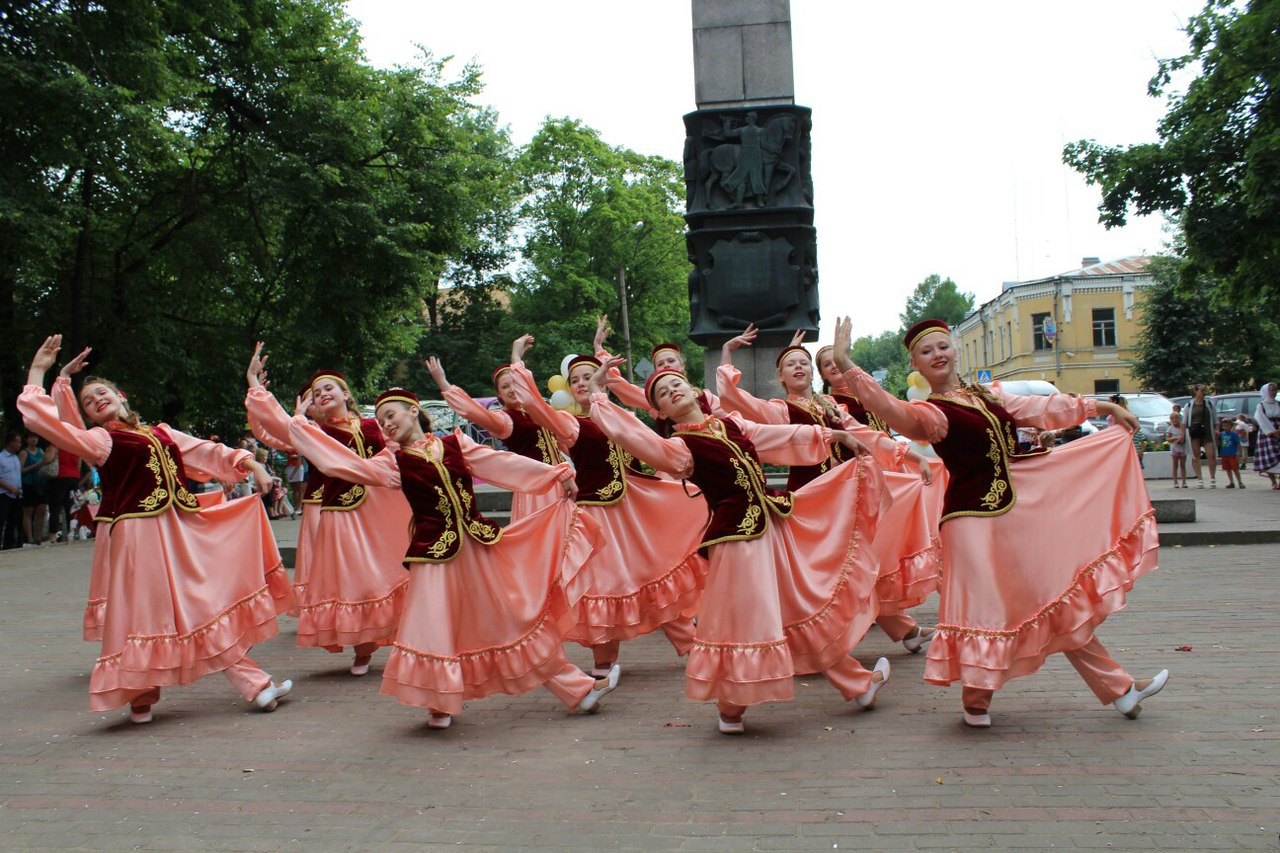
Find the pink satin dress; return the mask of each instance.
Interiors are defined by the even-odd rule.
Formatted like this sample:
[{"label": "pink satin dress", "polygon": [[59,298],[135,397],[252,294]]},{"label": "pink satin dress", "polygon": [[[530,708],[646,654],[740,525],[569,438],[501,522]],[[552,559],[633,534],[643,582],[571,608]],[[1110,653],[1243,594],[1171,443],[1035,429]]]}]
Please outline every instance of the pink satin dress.
[{"label": "pink satin dress", "polygon": [[[205,675],[239,666],[252,645],[277,635],[278,602],[272,597],[273,576],[284,572],[262,501],[253,496],[192,513],[171,508],[155,516],[98,520],[95,541],[95,566],[103,591],[100,654],[90,675],[90,710],[103,711],[125,705],[141,693],[156,687],[190,684]],[[17,403],[28,426],[64,451],[78,455],[94,466],[103,466],[114,444],[106,428],[81,429],[62,420],[52,399],[40,387],[26,386]],[[176,443],[184,461],[227,482],[244,479],[238,466],[249,454],[159,425]],[[267,683],[266,675],[253,667],[259,682],[242,690],[250,698]]]},{"label": "pink satin dress", "polygon": [[[709,517],[705,499],[686,491],[681,483],[668,480],[628,476],[624,498],[611,505],[583,505],[579,507],[602,528],[603,543],[580,576],[581,587],[572,591],[579,600],[578,624],[568,633],[569,638],[586,646],[629,640],[696,613],[708,562],[698,552],[699,536]],[[535,421],[549,429],[566,448],[572,448],[579,436],[579,419],[568,412],[554,410],[541,398],[531,373],[519,362],[512,366],[520,402]]]},{"label": "pink satin dress", "polygon": [[[842,415],[841,428],[852,433],[866,447],[883,470],[889,504],[881,513],[873,546],[879,564],[876,591],[879,614],[877,620],[896,642],[904,638],[915,626],[914,618],[904,617],[904,611],[921,604],[938,588],[941,572],[941,545],[937,534],[942,492],[942,463],[933,460],[935,482],[925,486],[916,467],[904,464],[910,446],[859,422],[829,397],[826,401]],[[735,411],[745,418],[763,424],[786,424],[790,422],[790,403],[781,399],[762,400],[740,388],[741,373],[733,365],[721,365],[717,371],[717,384],[723,406]],[[796,398],[802,407],[809,401]]]},{"label": "pink satin dress", "polygon": [[[248,422],[251,429],[260,442],[281,452],[292,453],[297,452],[290,444],[288,436],[290,416],[271,393],[263,386],[249,388],[245,401]],[[293,591],[296,602],[305,599],[310,567],[314,536],[319,522],[320,506],[318,502],[305,500],[307,496],[303,494],[301,505],[301,515],[295,548],[293,578]],[[299,610],[295,603],[288,615],[299,616]]]},{"label": "pink satin dress", "polygon": [[[997,516],[955,516],[942,523],[943,567],[938,632],[929,647],[924,679],[943,686],[959,681],[967,687],[995,691],[1011,679],[1037,672],[1049,654],[1078,650],[1095,643],[1094,630],[1110,614],[1122,608],[1136,579],[1157,568],[1158,537],[1152,508],[1130,436],[1125,430],[1104,430],[1041,454],[1016,460],[1008,466],[1015,502],[1009,511]],[[909,438],[934,443],[948,436],[949,420],[940,408],[927,401],[905,402],[891,396],[862,370],[854,367],[845,378],[868,407],[881,414],[892,409],[915,423]],[[1075,425],[1096,412],[1091,400],[1064,395],[1020,396],[1002,393],[996,384],[991,389],[1017,424],[1049,430]],[[1104,702],[1127,690],[1131,680],[1116,666],[1111,685],[1094,688]]]},{"label": "pink satin dress", "polygon": [[[852,699],[869,688],[872,676],[848,655],[867,630],[876,616],[875,589],[878,563],[869,545],[874,539],[884,484],[876,463],[862,459],[835,467],[793,494],[793,511],[786,519],[771,518],[761,537],[709,545],[710,567],[686,671],[686,696],[696,700],[719,700],[743,707],[792,699],[795,674],[825,671],[846,699]],[[664,439],[598,393],[592,397],[591,416],[611,439],[650,465],[680,479],[690,476],[695,466],[692,445],[679,438]],[[829,454],[830,431],[813,425],[762,425],[730,416],[754,445],[760,460],[773,464],[816,464]],[[832,506],[848,507],[848,512],[832,513]]]},{"label": "pink satin dress", "polygon": [[[403,614],[384,673],[380,691],[404,704],[453,715],[460,713],[464,702],[499,693],[520,694],[545,684],[571,708],[593,687],[595,681],[564,659],[563,631],[574,623],[573,602],[566,594],[600,542],[600,529],[571,500],[554,499],[540,510],[505,528],[499,540],[487,546],[460,534],[463,544],[457,555],[445,562],[406,562],[409,583]],[[367,461],[351,453],[304,418],[293,419],[291,436],[296,446],[328,475],[393,491],[402,488],[394,443]],[[513,491],[559,494],[559,483],[572,472],[567,462],[555,467],[478,444],[458,433],[458,440],[467,466],[474,475]],[[412,451],[439,459],[440,440],[430,435]]]},{"label": "pink satin dress", "polygon": [[[499,440],[505,441],[511,437],[515,428],[511,416],[504,410],[490,410],[481,405],[464,390],[455,385],[451,385],[442,391],[442,397],[454,412],[484,429]],[[520,520],[557,501],[554,491],[535,493],[518,491],[513,493],[510,518],[512,522]]]}]

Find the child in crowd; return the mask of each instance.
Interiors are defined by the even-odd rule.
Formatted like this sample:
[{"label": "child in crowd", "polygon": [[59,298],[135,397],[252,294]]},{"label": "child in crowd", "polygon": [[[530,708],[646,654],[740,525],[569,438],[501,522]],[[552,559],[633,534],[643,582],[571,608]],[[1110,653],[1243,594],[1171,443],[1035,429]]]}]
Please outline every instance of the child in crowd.
[{"label": "child in crowd", "polygon": [[1231,418],[1221,418],[1218,440],[1219,454],[1223,471],[1227,474],[1227,489],[1236,488],[1237,484],[1240,489],[1244,489],[1245,485],[1241,479],[1238,465],[1241,442],[1240,435],[1234,430],[1234,423]]},{"label": "child in crowd", "polygon": [[1253,432],[1255,428],[1245,413],[1240,413],[1236,417],[1233,429],[1240,438],[1241,443],[1241,447],[1239,459],[1239,468],[1242,470],[1247,468],[1249,452],[1249,435]]},{"label": "child in crowd", "polygon": [[1168,443],[1171,455],[1173,487],[1179,489],[1179,477],[1181,477],[1181,488],[1188,488],[1186,474],[1186,429],[1182,422],[1179,407],[1175,405],[1174,411],[1170,414],[1170,420],[1165,436]]}]

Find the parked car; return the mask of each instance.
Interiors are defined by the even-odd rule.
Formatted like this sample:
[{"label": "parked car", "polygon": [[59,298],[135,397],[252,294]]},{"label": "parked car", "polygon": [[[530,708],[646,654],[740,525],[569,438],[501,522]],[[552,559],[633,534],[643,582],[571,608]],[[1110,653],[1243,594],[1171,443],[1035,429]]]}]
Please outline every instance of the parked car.
[{"label": "parked car", "polygon": [[[1173,405],[1172,401],[1157,393],[1147,392],[1126,392],[1119,395],[1126,401],[1130,411],[1138,418],[1142,430],[1150,441],[1157,443],[1162,440],[1167,429]],[[1113,394],[1092,394],[1084,396],[1101,401],[1109,401]],[[1097,428],[1106,428],[1106,417],[1090,419]]]}]

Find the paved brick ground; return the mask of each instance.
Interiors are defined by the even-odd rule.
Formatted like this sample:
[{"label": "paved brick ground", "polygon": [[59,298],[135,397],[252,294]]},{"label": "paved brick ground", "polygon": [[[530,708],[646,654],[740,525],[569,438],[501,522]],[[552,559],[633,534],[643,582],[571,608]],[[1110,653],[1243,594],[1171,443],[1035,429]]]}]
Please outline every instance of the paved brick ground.
[{"label": "paved brick ground", "polygon": [[683,700],[681,671],[664,640],[652,636],[623,648],[624,682],[596,717],[567,717],[547,692],[475,702],[448,732],[427,731],[421,714],[378,695],[378,675],[356,680],[345,673],[346,658],[293,648],[292,620],[283,620],[283,635],[254,652],[267,669],[296,679],[295,696],[274,715],[251,713],[219,676],[167,693],[151,726],[130,727],[121,712],[102,715],[86,712],[87,673],[96,649],[78,638],[91,546],[75,545],[0,555],[0,638],[6,650],[0,713],[0,848],[176,850],[379,849],[561,850],[1110,849],[1278,849],[1280,693],[1277,688],[1280,545],[1165,549],[1162,569],[1138,586],[1128,609],[1103,627],[1102,638],[1138,674],[1170,666],[1174,681],[1135,723],[1099,706],[1061,658],[997,696],[995,728],[981,733],[959,724],[958,695],[920,682],[921,663],[873,632],[858,650],[863,660],[890,653],[895,676],[874,713],[852,711],[819,677],[799,681],[796,702],[755,711],[744,739],[715,734],[712,709]]}]

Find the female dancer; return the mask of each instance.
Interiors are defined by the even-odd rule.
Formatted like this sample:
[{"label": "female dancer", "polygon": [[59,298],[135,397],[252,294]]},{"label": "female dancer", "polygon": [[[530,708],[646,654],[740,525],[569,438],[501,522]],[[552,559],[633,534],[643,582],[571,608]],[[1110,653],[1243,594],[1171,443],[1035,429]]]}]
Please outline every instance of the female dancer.
[{"label": "female dancer", "polygon": [[[1112,404],[1058,393],[1045,397],[1023,397],[960,382],[949,326],[931,319],[912,327],[904,338],[913,364],[934,390],[927,401],[908,403],[891,396],[848,358],[851,322],[846,318],[837,323],[835,357],[854,393],[904,436],[933,444],[950,473],[942,522],[943,566],[939,627],[929,650],[924,679],[943,686],[958,680],[963,684],[964,721],[972,727],[990,727],[989,705],[994,692],[1012,678],[1036,672],[1050,653],[1063,652],[1101,702],[1111,703],[1127,717],[1137,717],[1143,701],[1163,688],[1169,672],[1136,683],[1094,636],[1095,627],[1122,605],[1136,578],[1156,568],[1157,536],[1154,515],[1130,440],[1138,422],[1130,412]],[[1111,414],[1126,430],[1108,430],[1053,450],[1016,451],[1015,429],[1023,424],[1049,430],[1073,425],[1097,413]]]},{"label": "female dancer", "polygon": [[[443,398],[453,411],[502,441],[510,451],[547,465],[558,465],[564,458],[554,434],[534,421],[519,402],[516,392],[516,379],[508,364],[498,367],[492,374],[495,390],[504,407],[499,411],[493,411],[481,405],[462,389],[448,382],[442,362],[432,355],[424,363],[441,392]],[[552,492],[530,493],[520,490],[512,495],[511,522],[518,521],[558,499]]]},{"label": "female dancer", "polygon": [[1277,383],[1269,382],[1260,387],[1261,400],[1255,409],[1254,416],[1259,432],[1254,460],[1254,468],[1257,473],[1269,478],[1272,489],[1280,489],[1280,405],[1276,399]]},{"label": "female dancer", "polygon": [[[296,454],[289,440],[289,415],[267,388],[266,364],[269,357],[262,354],[263,343],[258,341],[246,372],[248,387],[245,402],[248,423],[255,437],[264,444],[287,454]],[[299,617],[300,611],[297,603],[307,599],[307,589],[313,550],[313,543],[318,526],[324,481],[323,474],[313,466],[300,491],[298,508],[302,517],[298,530],[295,548],[292,592],[295,601],[288,614]],[[298,396],[309,396],[310,382],[301,388]],[[317,414],[313,406],[307,413],[313,420]]]},{"label": "female dancer", "polygon": [[[631,456],[608,440],[591,419],[552,409],[541,396],[522,359],[534,336],[525,334],[514,343],[512,371],[517,381],[517,398],[535,422],[551,431],[571,455],[580,489],[576,502],[603,528],[604,544],[583,573],[591,589],[580,598],[578,623],[567,637],[593,649],[593,676],[607,675],[616,663],[620,643],[661,628],[680,656],[687,654],[693,637],[693,624],[688,615],[696,609],[707,565],[697,552],[696,542],[707,517],[703,499],[687,495],[681,485],[638,473]],[[584,409],[589,405],[589,380],[600,364],[593,356],[577,356],[568,367],[571,394]],[[663,518],[663,535],[653,537],[652,522]]]},{"label": "female dancer", "polygon": [[[622,362],[614,358],[595,371],[590,384],[591,417],[610,439],[657,469],[698,485],[713,513],[700,545],[709,552],[710,567],[694,642],[686,669],[686,695],[695,700],[716,700],[722,734],[742,734],[744,713],[751,705],[792,699],[794,674],[821,671],[845,699],[869,709],[891,672],[887,659],[881,657],[871,673],[848,654],[869,627],[874,616],[875,558],[866,546],[874,536],[882,486],[878,467],[866,460],[839,466],[794,494],[769,490],[760,463],[811,465],[828,458],[833,440],[857,453],[862,447],[850,432],[813,425],[761,425],[732,416],[723,419],[702,413],[694,390],[679,371],[655,372],[645,386],[650,405],[674,423],[674,437],[664,440],[623,409],[609,403],[604,390],[608,369]],[[849,507],[849,512],[829,513],[829,506]]]},{"label": "female dancer", "polygon": [[94,428],[85,430],[64,422],[42,385],[61,345],[60,334],[47,338],[33,359],[18,406],[29,428],[100,469],[105,497],[96,520],[98,530],[111,533],[96,537],[95,549],[107,549],[106,604],[102,629],[102,650],[90,677],[90,709],[98,712],[129,704],[132,723],[148,723],[163,686],[189,683],[219,670],[252,705],[268,712],[292,689],[288,679],[277,685],[246,655],[252,645],[277,634],[276,613],[265,575],[282,568],[261,501],[254,498],[202,511],[186,488],[185,459],[231,482],[253,472],[261,483],[270,479],[246,453],[184,434],[165,425],[144,426],[114,383],[91,377],[81,391],[80,402]]},{"label": "female dancer", "polygon": [[[407,580],[399,565],[408,541],[409,509],[395,493],[379,486],[372,487],[319,473],[319,485],[308,494],[308,499],[320,501],[314,533],[310,535],[305,585],[299,596],[297,638],[298,647],[321,647],[335,653],[353,646],[352,676],[367,675],[374,650],[392,642],[400,617]],[[310,380],[309,391],[320,428],[356,456],[369,459],[384,448],[384,438],[376,420],[361,418],[344,377],[335,371],[320,371]]]},{"label": "female dancer", "polygon": [[[562,628],[574,620],[563,583],[577,574],[599,544],[599,529],[571,502],[577,491],[571,466],[564,462],[551,466],[477,444],[458,432],[440,439],[431,434],[429,419],[412,392],[393,388],[377,398],[376,415],[390,443],[370,460],[354,455],[301,415],[307,403],[299,398],[299,415],[290,423],[293,444],[327,474],[347,481],[402,490],[413,512],[413,536],[403,560],[410,579],[403,615],[380,690],[407,705],[428,708],[430,728],[448,728],[464,702],[498,693],[521,694],[543,684],[571,710],[595,711],[601,696],[616,687],[618,672],[599,682],[564,660]],[[474,476],[513,490],[542,492],[555,489],[565,498],[503,530],[475,511]]]},{"label": "female dancer", "polygon": [[[744,333],[724,343],[716,382],[722,404],[745,418],[763,424],[812,424],[852,432],[884,470],[886,489],[893,502],[879,520],[874,547],[879,563],[877,624],[893,642],[901,642],[909,652],[916,654],[932,639],[932,629],[924,629],[905,611],[922,603],[937,588],[940,572],[940,554],[929,513],[932,504],[924,491],[934,478],[930,462],[883,432],[866,427],[836,405],[834,399],[813,392],[813,365],[807,350],[800,343],[802,332],[776,358],[777,375],[787,399],[760,400],[739,387],[741,374],[732,364],[733,353],[741,347],[753,345],[758,331],[750,324]],[[816,465],[791,465],[786,490],[795,492],[830,468],[851,459],[841,444],[833,444],[829,456]]]},{"label": "female dancer", "polygon": [[[650,408],[643,388],[635,385],[624,378],[616,368],[610,371],[607,381],[609,389],[624,406],[647,412],[655,421],[655,428],[662,437],[669,437],[672,425]],[[650,358],[656,371],[674,371],[686,374],[686,362],[683,352],[678,344],[664,341],[651,348]],[[614,357],[603,346],[611,330],[608,325],[607,315],[600,315],[598,319],[596,332],[593,344],[596,358],[603,363]],[[698,389],[699,405],[705,414],[725,415],[718,397],[704,389]]]}]

